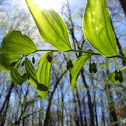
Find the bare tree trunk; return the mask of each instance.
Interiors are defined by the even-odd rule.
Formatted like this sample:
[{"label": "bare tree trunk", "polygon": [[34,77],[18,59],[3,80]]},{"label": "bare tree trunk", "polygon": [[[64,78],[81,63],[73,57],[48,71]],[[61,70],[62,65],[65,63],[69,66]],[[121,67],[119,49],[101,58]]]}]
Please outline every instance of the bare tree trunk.
[{"label": "bare tree trunk", "polygon": [[77,109],[77,103],[76,98],[74,93],[73,91],[73,96],[74,108],[74,118],[76,126],[79,126],[79,119]]},{"label": "bare tree trunk", "polygon": [[96,97],[95,92],[96,94],[95,90],[94,85],[93,79],[94,81],[94,77],[92,78],[91,79],[92,84],[93,88],[94,98],[94,106],[95,110],[94,108],[95,114],[95,116],[96,126],[98,126],[98,122],[97,113],[97,108],[96,101]]},{"label": "bare tree trunk", "polygon": [[96,126],[98,126],[98,122],[97,113],[96,103],[95,96],[94,94],[94,100],[95,110],[95,114]]},{"label": "bare tree trunk", "polygon": [[[6,120],[6,116],[9,104],[9,102],[12,90],[14,86],[14,82],[12,82],[9,90],[5,100],[1,109],[0,112],[1,123],[0,126],[4,126]],[[5,107],[6,105],[6,109]],[[5,108],[5,109],[4,110],[4,108]],[[3,113],[3,114],[2,115],[2,113]]]},{"label": "bare tree trunk", "polygon": [[[115,110],[115,104],[113,98],[111,90],[110,92],[111,88],[110,90],[110,85],[108,83],[108,88],[109,102],[110,110],[110,114],[114,122],[117,122],[118,120]],[[117,124],[113,125],[116,126],[120,126]]]},{"label": "bare tree trunk", "polygon": [[[59,120],[59,107],[57,103],[57,118],[58,126],[60,125]],[[60,100],[59,96],[59,92],[57,88],[58,94],[58,103],[60,102],[59,98]]]},{"label": "bare tree trunk", "polygon": [[[30,83],[29,85],[28,83],[26,94],[25,94],[23,102],[21,106],[22,108],[21,109],[21,113],[18,119],[15,123],[12,124],[15,125],[19,125],[21,121],[22,116],[24,115],[26,110],[28,106],[28,104],[26,102],[27,97],[29,88]],[[25,118],[22,119],[23,123],[23,126],[26,124],[24,124],[25,122]]]},{"label": "bare tree trunk", "polygon": [[69,120],[68,122],[69,118],[68,120],[69,116],[66,108],[64,105],[65,113],[66,111],[67,122],[67,126],[69,126]]},{"label": "bare tree trunk", "polygon": [[103,110],[102,111],[102,119],[104,126],[105,126],[105,118]]},{"label": "bare tree trunk", "polygon": [[[62,126],[64,126],[64,101],[63,92],[62,95]],[[61,91],[62,93],[62,90]]]},{"label": "bare tree trunk", "polygon": [[81,104],[79,96],[77,86],[76,88],[76,95],[78,104],[79,110],[79,114],[81,126],[83,126],[83,120],[82,115]]},{"label": "bare tree trunk", "polygon": [[84,120],[84,126],[87,126],[87,122],[86,115],[87,114],[86,111],[85,101],[85,97],[84,97],[82,102],[83,108]]},{"label": "bare tree trunk", "polygon": [[95,126],[94,121],[94,116],[93,105],[91,101],[90,90],[89,92],[89,87],[86,82],[85,79],[84,73],[83,72],[83,68],[81,71],[82,79],[84,83],[85,88],[86,86],[88,99],[88,104],[90,115],[90,122],[91,120],[90,126]]},{"label": "bare tree trunk", "polygon": [[[42,126],[42,111],[40,111],[39,114],[39,126]],[[40,108],[42,108],[42,101],[40,101]]]},{"label": "bare tree trunk", "polygon": [[66,69],[66,71],[62,73],[62,75],[58,78],[53,90],[49,99],[48,108],[47,106],[46,116],[44,122],[44,126],[48,126],[50,115],[51,104],[53,96],[58,85],[63,76],[67,71]]},{"label": "bare tree trunk", "polygon": [[[33,114],[32,116],[32,125],[34,125],[34,120],[33,122],[34,118],[33,116],[34,116]],[[33,112],[33,110],[34,106],[32,104],[32,114]]]},{"label": "bare tree trunk", "polygon": [[[112,94],[111,88],[109,82],[108,82],[106,91],[108,96],[108,100],[110,101],[108,101],[110,109],[110,115],[115,123],[116,122],[118,121],[118,120],[115,109],[115,105]],[[109,72],[108,65],[106,66],[107,74],[108,76]],[[116,126],[118,126],[118,124],[113,125]],[[108,60],[108,59],[107,58],[107,60]]]},{"label": "bare tree trunk", "polygon": [[23,119],[23,121],[22,125],[25,126],[25,119]]}]

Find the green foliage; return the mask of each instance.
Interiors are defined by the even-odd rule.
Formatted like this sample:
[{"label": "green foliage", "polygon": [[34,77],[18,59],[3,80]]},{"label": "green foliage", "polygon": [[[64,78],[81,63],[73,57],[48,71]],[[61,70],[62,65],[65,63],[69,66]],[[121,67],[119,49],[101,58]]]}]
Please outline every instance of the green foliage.
[{"label": "green foliage", "polygon": [[[53,61],[49,62],[47,58],[49,54],[51,58],[53,55],[53,53],[51,52],[45,54],[40,58],[38,65],[38,68],[36,72],[36,74],[37,80],[39,84],[38,86],[39,88],[40,84],[42,84],[49,88],[50,77],[50,73],[52,62]],[[47,96],[47,94],[49,92],[45,91],[46,92],[41,91],[38,90],[39,93],[45,100]]]},{"label": "green foliage", "polygon": [[13,31],[9,33],[3,38],[3,40],[1,46],[0,53],[11,55],[18,55],[29,54],[35,52],[37,49],[35,45],[29,37],[25,35],[22,35],[20,31]]},{"label": "green foliage", "polygon": [[16,83],[18,85],[22,85],[27,79],[27,74],[26,73],[22,76],[20,75],[17,69],[17,67],[16,69],[15,67],[11,69],[10,72],[11,77],[14,83]]},{"label": "green foliage", "polygon": [[111,24],[110,20],[110,16],[109,12],[106,7],[105,5],[105,1],[103,0],[88,0],[88,2],[85,11],[83,19],[83,28],[84,34],[86,38],[97,51],[102,55],[106,57],[110,57],[118,55],[117,54],[117,49],[115,37]]},{"label": "green foliage", "polygon": [[25,68],[28,74],[28,79],[31,84],[35,87],[37,88],[37,82],[36,75],[34,67],[28,58],[26,56],[25,61]]},{"label": "green foliage", "polygon": [[23,74],[23,76],[19,75],[21,74],[19,73],[17,68],[21,60],[21,58],[19,58],[17,62],[13,62],[12,66],[10,70],[10,75],[12,79],[13,82],[18,85],[22,85],[27,79],[28,75],[27,77],[27,73]]},{"label": "green foliage", "polygon": [[14,63],[18,61],[19,59],[19,57],[11,55],[4,54],[0,54],[0,69],[4,70],[5,71],[9,71],[11,69],[12,63]]},{"label": "green foliage", "polygon": [[[114,84],[120,84],[123,81],[123,75],[126,72],[126,68],[121,69],[119,72],[117,70],[113,72],[108,75],[108,78],[110,82],[114,83]],[[116,76],[118,76],[118,78]],[[120,79],[119,79],[120,78]]]},{"label": "green foliage", "polygon": [[38,91],[42,93],[41,91],[47,91],[48,89],[48,87],[43,84],[41,84],[37,81],[36,72],[33,65],[32,64],[28,58],[26,56],[25,61],[25,67],[28,75],[28,79],[31,84],[38,89]]},{"label": "green foliage", "polygon": [[71,88],[74,88],[76,83],[77,78],[79,73],[87,59],[91,56],[90,54],[86,54],[84,53],[81,57],[77,58],[74,62],[73,60],[73,66],[70,70],[71,81],[70,84]]},{"label": "green foliage", "polygon": [[[114,34],[109,17],[110,17],[109,12],[106,8],[104,0],[88,0],[87,6],[84,14],[83,21],[83,28],[84,34],[86,38],[91,44],[99,53],[96,53],[89,50],[88,51],[80,50],[75,50],[71,49],[68,32],[67,28],[64,22],[58,13],[51,9],[44,9],[40,10],[37,6],[32,0],[26,0],[29,9],[33,17],[38,29],[43,40],[53,45],[57,50],[44,50],[49,52],[43,55],[40,59],[38,63],[38,68],[39,69],[35,70],[33,65],[35,62],[35,57],[32,58],[32,62],[26,57],[30,54],[38,51],[35,45],[29,37],[25,35],[22,35],[20,31],[13,31],[7,34],[3,39],[0,51],[0,68],[6,71],[10,70],[10,74],[12,79],[16,84],[21,85],[28,79],[31,84],[35,87],[40,95],[45,99],[46,99],[49,88],[50,77],[50,73],[52,64],[53,52],[59,50],[62,51],[71,51],[82,52],[86,52],[72,63],[71,60],[67,62],[67,68],[70,72],[70,84],[71,88],[74,88],[77,80],[78,75],[87,59],[94,55],[102,55],[106,57],[117,57],[121,58],[126,59],[126,57],[121,56],[117,55],[117,49],[116,42]],[[124,68],[121,72],[117,72],[115,78],[115,72],[109,74],[108,79],[113,83],[119,83],[123,81],[123,74],[126,70]],[[25,64],[26,73],[22,77],[17,69],[23,57],[25,57],[25,61],[22,63],[22,67]],[[90,62],[89,70],[92,74],[92,72],[97,73],[97,68],[95,63],[91,64]]]},{"label": "green foliage", "polygon": [[52,9],[44,9],[40,10],[34,2],[33,0],[26,0],[26,2],[33,17],[37,26],[39,31],[42,38],[45,42],[49,42],[51,44],[56,48],[59,50],[63,51],[67,51],[71,49],[70,41],[69,40],[68,31],[66,26],[64,22],[58,13],[57,13]]}]

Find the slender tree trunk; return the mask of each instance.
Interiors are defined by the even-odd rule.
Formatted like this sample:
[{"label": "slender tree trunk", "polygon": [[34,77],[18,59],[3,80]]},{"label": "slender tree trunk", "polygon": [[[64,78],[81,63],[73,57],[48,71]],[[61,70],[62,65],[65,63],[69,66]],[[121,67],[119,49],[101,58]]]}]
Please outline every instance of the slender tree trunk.
[{"label": "slender tree trunk", "polygon": [[50,115],[51,104],[53,96],[58,85],[63,76],[67,71],[67,70],[63,73],[62,74],[60,77],[61,78],[58,78],[53,90],[49,99],[48,108],[47,106],[46,116],[44,122],[44,126],[48,126]]},{"label": "slender tree trunk", "polygon": [[[125,56],[121,45],[118,38],[117,38],[117,36],[116,36],[116,42],[119,50],[119,54],[123,56]],[[124,59],[122,59],[122,63],[124,67],[126,65],[126,61]],[[116,35],[116,34],[115,34]]]},{"label": "slender tree trunk", "polygon": [[[115,103],[114,102],[112,93],[111,88],[109,82],[108,82],[107,86],[108,88],[106,90],[108,96],[108,100],[110,101],[108,101],[110,109],[110,115],[115,123],[116,122],[118,121],[118,120],[115,109]],[[106,67],[107,71],[107,76],[109,73],[108,64]],[[120,126],[117,124],[113,125],[116,126]],[[108,60],[108,59],[107,58],[107,60]]]},{"label": "slender tree trunk", "polygon": [[102,121],[104,125],[105,126],[105,118],[103,110],[102,111]]},{"label": "slender tree trunk", "polygon": [[94,94],[94,100],[95,110],[95,114],[96,126],[98,126],[98,122],[97,113],[96,103],[95,96]]},{"label": "slender tree trunk", "polygon": [[[32,125],[34,125],[34,120],[33,122],[34,118],[33,115],[34,117],[34,113],[32,116]],[[33,110],[34,106],[32,104],[32,112],[33,114]]]},{"label": "slender tree trunk", "polygon": [[[110,110],[110,114],[114,122],[117,122],[118,120],[117,116],[116,115],[115,108],[115,104],[113,98],[111,90],[110,92],[111,88],[110,90],[110,85],[108,83],[108,88],[109,102]],[[113,125],[116,126],[120,126],[117,124]]]},{"label": "slender tree trunk", "polygon": [[[72,117],[73,117],[71,113],[70,114],[70,126],[74,126],[73,125]],[[70,108],[69,109],[70,111]]]},{"label": "slender tree trunk", "polygon": [[74,118],[76,126],[79,126],[79,119],[77,109],[77,103],[76,98],[74,93],[73,91],[73,96],[74,108]]},{"label": "slender tree trunk", "polygon": [[[26,110],[28,106],[28,104],[26,104],[27,94],[28,96],[29,85],[31,84],[28,84],[26,94],[25,94],[23,102],[21,106],[22,108],[21,107],[21,112],[20,116],[16,122],[12,124],[16,125],[20,125],[21,120],[22,116],[24,116]],[[26,122],[24,121],[25,119],[24,117],[22,121],[23,121],[23,126],[26,125],[24,123]]]},{"label": "slender tree trunk", "polygon": [[62,96],[62,126],[64,126],[64,104],[63,93]]},{"label": "slender tree trunk", "polygon": [[81,126],[83,126],[83,119],[82,115],[81,104],[79,96],[77,86],[76,88],[76,95],[78,104],[79,110],[79,114]]},{"label": "slender tree trunk", "polygon": [[[12,82],[9,90],[5,100],[1,109],[0,112],[1,123],[0,126],[4,126],[6,120],[6,116],[9,104],[9,102],[12,90],[14,86],[14,82]],[[6,105],[6,109],[5,107]],[[4,110],[4,108],[5,108],[5,109]],[[3,114],[2,115],[2,113],[3,113]]]},{"label": "slender tree trunk", "polygon": [[25,126],[25,119],[23,119],[23,124],[21,125]]},{"label": "slender tree trunk", "polygon": [[85,88],[86,86],[88,99],[88,104],[90,116],[90,122],[91,120],[90,126],[94,126],[95,125],[94,122],[94,116],[93,105],[91,101],[91,98],[89,88],[85,80],[85,77],[83,73],[83,68],[81,71],[82,79],[84,83]]},{"label": "slender tree trunk", "polygon": [[84,111],[83,109],[84,117],[84,126],[87,126],[87,122],[86,115],[86,111],[85,100],[85,96],[82,102],[83,106]]},{"label": "slender tree trunk", "polygon": [[98,126],[98,122],[97,113],[97,108],[96,101],[96,97],[95,93],[97,92],[95,92],[93,80],[94,79],[93,77],[91,81],[92,81],[94,96],[94,105],[95,109],[94,107],[95,115],[96,126]]},{"label": "slender tree trunk", "polygon": [[3,111],[7,101],[9,101],[10,95],[11,95],[11,91],[14,86],[14,82],[12,82],[9,90],[5,100],[2,107],[0,111],[0,117]]},{"label": "slender tree trunk", "polygon": [[[58,126],[60,125],[59,120],[59,107],[57,103],[57,118]],[[60,101],[59,98],[60,100],[59,95],[59,91],[57,89],[58,93],[58,104]]]},{"label": "slender tree trunk", "polygon": [[[42,112],[40,110],[39,115],[39,126],[42,126]],[[42,101],[38,102],[40,103],[40,108],[42,108]]]}]

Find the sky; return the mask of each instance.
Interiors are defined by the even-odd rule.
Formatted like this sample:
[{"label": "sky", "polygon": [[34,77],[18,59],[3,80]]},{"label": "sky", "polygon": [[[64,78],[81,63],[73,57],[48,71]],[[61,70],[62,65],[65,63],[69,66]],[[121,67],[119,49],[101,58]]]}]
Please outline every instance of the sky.
[{"label": "sky", "polygon": [[[15,4],[19,4],[20,8],[26,8],[27,7],[25,1],[26,0],[6,0],[9,2],[7,3]],[[85,6],[86,0],[69,0],[69,1],[72,6],[79,7],[83,5],[84,4]],[[65,0],[37,0],[37,1],[54,1],[53,7],[54,5],[57,9],[54,8],[56,11],[59,7],[60,8],[61,3],[67,1]],[[45,4],[46,7],[48,2],[46,2],[46,6]],[[56,3],[56,7],[55,5]],[[59,3],[59,1],[60,1],[60,2]],[[58,3],[57,4],[57,2],[58,2]],[[51,2],[51,4],[52,4],[52,3]]]},{"label": "sky", "polygon": [[[83,7],[84,8],[86,4],[86,1],[88,0],[69,0],[70,4],[73,8],[78,8]],[[19,5],[19,8],[24,9],[24,7],[27,11],[28,10],[25,0],[6,0],[7,2],[8,3],[15,4]],[[123,27],[126,26],[126,19],[125,17],[123,22],[125,23],[120,24],[120,21],[119,23],[117,22],[113,24],[117,27],[119,28],[117,28],[119,33],[120,31],[121,33],[121,35],[123,31],[125,35],[125,29],[126,27]],[[53,2],[56,3],[57,5],[56,6],[55,11],[59,12],[61,11],[57,11],[59,10],[58,9],[60,10],[61,5],[60,7],[59,5],[59,3],[58,5],[57,2]],[[121,44],[124,44],[125,43],[125,39],[121,38]],[[48,0],[51,1],[59,1],[64,2],[67,0]],[[39,1],[49,1],[47,0],[36,0]],[[46,5],[47,7],[47,2]],[[55,6],[55,4],[53,5],[54,6]],[[58,8],[57,6],[58,6],[59,6]],[[122,26],[120,26],[121,24]]]},{"label": "sky", "polygon": [[[15,4],[20,4],[18,5],[22,8],[27,8],[25,1],[26,0],[7,0],[10,2],[8,3]],[[77,7],[77,8],[83,5],[83,2],[85,7],[85,2],[84,1],[86,0],[70,0],[70,4],[74,4],[72,5]]]}]

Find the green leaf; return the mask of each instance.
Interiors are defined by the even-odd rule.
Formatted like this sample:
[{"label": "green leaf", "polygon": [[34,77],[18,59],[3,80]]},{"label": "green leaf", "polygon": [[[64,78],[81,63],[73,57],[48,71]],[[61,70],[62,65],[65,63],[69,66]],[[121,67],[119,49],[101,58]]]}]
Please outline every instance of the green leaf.
[{"label": "green leaf", "polygon": [[22,58],[18,58],[20,59],[16,62],[12,63],[11,68],[17,68],[19,64],[20,63]]},{"label": "green leaf", "polygon": [[34,67],[28,58],[25,58],[25,67],[28,75],[28,79],[31,84],[39,90],[42,91],[47,91],[48,89],[45,85],[41,84],[39,84],[36,77],[36,73]]},{"label": "green leaf", "polygon": [[[50,73],[52,62],[52,60],[49,62],[47,58],[49,54],[52,58],[53,54],[54,53],[50,52],[45,54],[40,58],[38,65],[38,68],[36,72],[37,80],[39,84],[38,86],[39,88],[40,84],[42,84],[49,88],[50,77]],[[38,93],[45,99],[46,99],[48,91],[39,91],[38,89]]]},{"label": "green leaf", "polygon": [[[109,81],[115,84],[120,84],[120,81],[118,79],[116,82],[115,77],[115,72],[113,72],[109,74],[108,77]],[[121,68],[122,75],[126,72],[126,68],[125,66],[122,70]]]},{"label": "green leaf", "polygon": [[35,45],[29,37],[25,35],[22,35],[20,31],[13,31],[9,33],[3,38],[3,39],[0,51],[0,53],[2,53],[10,55],[18,55],[29,54],[35,52],[37,49]]},{"label": "green leaf", "polygon": [[34,67],[28,58],[25,58],[25,67],[28,75],[28,79],[31,84],[35,87],[37,88],[37,82],[36,75]]},{"label": "green leaf", "polygon": [[13,68],[10,70],[10,74],[13,81],[15,83],[18,85],[22,85],[27,79],[27,74],[26,73],[22,76],[20,75],[17,69],[18,68]]},{"label": "green leaf", "polygon": [[71,82],[70,84],[71,88],[74,88],[77,80],[78,75],[83,66],[86,61],[91,55],[90,54],[86,54],[84,53],[81,57],[77,58],[74,62],[73,60],[73,66],[70,70]]},{"label": "green leaf", "polygon": [[102,55],[106,57],[110,57],[118,55],[117,54],[117,47],[114,33],[113,29],[111,25],[110,19],[110,15],[109,12],[106,7],[105,2],[104,0],[88,0],[88,2],[85,11],[83,19],[83,31],[86,38],[97,51]]},{"label": "green leaf", "polygon": [[58,13],[57,13],[52,9],[44,9],[40,10],[35,3],[35,1],[33,0],[26,0],[26,2],[33,17],[37,26],[41,36],[44,41],[49,43],[53,45],[53,46],[59,50],[63,51],[67,51],[71,49],[71,47],[69,39],[68,31],[66,26],[63,20]]},{"label": "green leaf", "polygon": [[4,70],[5,71],[9,71],[11,69],[11,65],[14,63],[16,63],[19,59],[19,57],[11,55],[1,54],[0,55],[0,69]]}]

